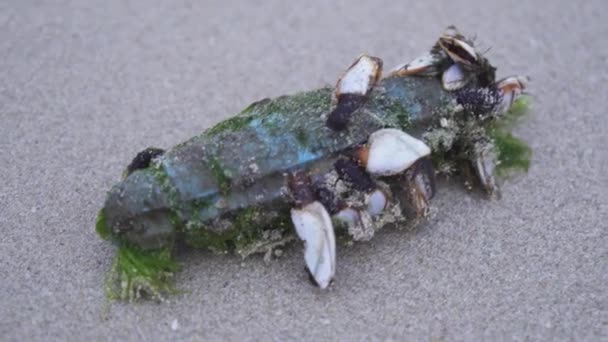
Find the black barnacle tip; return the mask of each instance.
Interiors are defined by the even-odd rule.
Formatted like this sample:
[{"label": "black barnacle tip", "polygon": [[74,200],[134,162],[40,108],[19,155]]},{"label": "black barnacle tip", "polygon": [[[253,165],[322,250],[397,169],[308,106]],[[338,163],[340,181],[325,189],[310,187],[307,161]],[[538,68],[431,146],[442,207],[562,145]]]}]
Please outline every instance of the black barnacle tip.
[{"label": "black barnacle tip", "polygon": [[330,214],[336,214],[339,210],[339,201],[336,197],[333,191],[324,186],[320,184],[314,184],[313,187],[315,190],[316,197],[319,202],[327,209]]},{"label": "black barnacle tip", "polygon": [[374,182],[369,175],[357,162],[352,159],[338,159],[334,165],[336,171],[341,179],[343,179],[351,183],[354,188],[359,191],[365,192],[369,192],[375,188]]},{"label": "black barnacle tip", "polygon": [[348,123],[353,112],[355,111],[363,105],[366,99],[366,96],[359,94],[340,94],[338,97],[338,102],[336,108],[332,111],[328,117],[326,124],[330,129],[338,131],[345,129]]},{"label": "black barnacle tip", "polygon": [[464,109],[476,115],[490,113],[499,105],[502,99],[498,90],[494,85],[486,88],[474,87],[470,87],[457,91],[456,95],[457,103],[463,106]]},{"label": "black barnacle tip", "polygon": [[314,276],[308,267],[305,266],[305,269],[308,275],[309,280],[311,283],[312,284],[317,287],[320,287],[319,283],[316,280]]},{"label": "black barnacle tip", "polygon": [[478,84],[479,86],[484,87],[489,87],[493,84],[495,83],[496,73],[496,67],[492,66],[493,65],[489,65],[477,76]]},{"label": "black barnacle tip", "polygon": [[306,205],[315,201],[315,195],[311,187],[312,183],[309,175],[305,172],[300,171],[288,175],[288,185],[290,189],[294,199],[296,207],[302,207]]},{"label": "black barnacle tip", "polygon": [[147,168],[150,164],[152,160],[164,154],[166,152],[162,149],[150,147],[140,152],[136,155],[128,166],[124,176],[130,175],[134,171]]},{"label": "black barnacle tip", "polygon": [[326,126],[331,129],[335,131],[340,131],[345,129],[348,123],[349,119],[347,116],[336,108],[329,116],[326,123]]}]

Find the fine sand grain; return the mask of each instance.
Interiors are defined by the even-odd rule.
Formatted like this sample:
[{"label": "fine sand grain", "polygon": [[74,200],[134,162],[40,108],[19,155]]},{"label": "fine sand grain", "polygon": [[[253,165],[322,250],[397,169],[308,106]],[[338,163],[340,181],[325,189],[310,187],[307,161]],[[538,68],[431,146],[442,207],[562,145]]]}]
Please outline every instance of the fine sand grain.
[{"label": "fine sand grain", "polygon": [[[608,1],[368,1],[306,1],[222,2],[200,1],[108,1],[10,1],[0,5],[0,335],[3,341],[70,340],[337,340],[418,340],[599,340],[608,338],[608,160],[607,155]],[[457,184],[442,185],[434,203],[436,215],[416,230],[385,230],[370,242],[339,248],[337,279],[330,291],[322,292],[309,285],[299,247],[288,248],[280,259],[265,265],[261,257],[244,260],[198,251],[178,254],[184,268],[175,281],[186,292],[167,303],[114,304],[106,311],[102,283],[115,249],[97,237],[92,226],[107,190],[118,179],[123,168],[138,151],[149,146],[170,147],[226,118],[256,100],[331,84],[362,51],[384,58],[386,69],[424,53],[448,24],[457,24],[464,32],[475,33],[502,76],[514,73],[529,75],[535,100],[533,114],[515,132],[535,149],[530,173],[509,180],[503,187],[503,200],[491,202],[467,193]]]}]

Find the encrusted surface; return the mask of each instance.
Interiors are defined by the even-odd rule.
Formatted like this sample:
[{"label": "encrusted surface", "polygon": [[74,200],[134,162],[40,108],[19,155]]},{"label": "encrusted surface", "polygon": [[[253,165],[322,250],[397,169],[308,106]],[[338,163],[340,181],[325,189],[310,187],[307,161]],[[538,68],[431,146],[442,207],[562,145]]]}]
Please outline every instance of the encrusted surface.
[{"label": "encrusted surface", "polygon": [[[262,232],[271,229],[276,216],[286,216],[292,199],[285,189],[287,183],[285,175],[295,171],[305,171],[315,177],[322,177],[332,168],[336,158],[348,155],[355,147],[364,143],[373,132],[386,127],[411,130],[413,134],[434,129],[440,116],[456,120],[454,95],[443,90],[438,79],[390,77],[382,80],[370,95],[370,99],[352,114],[346,130],[336,131],[327,127],[326,122],[331,107],[333,89],[322,88],[255,102],[235,116],[168,150],[147,168],[134,172],[114,186],[105,204],[105,218],[116,240],[126,240],[130,243],[149,249],[163,247],[163,239],[170,243],[176,236],[194,247],[204,247],[221,252],[234,250],[236,245],[255,245]],[[356,240],[370,240],[382,220],[362,215],[360,224],[350,228],[350,236]],[[250,210],[254,210],[258,219],[245,225],[232,222]],[[333,193],[335,185],[327,183],[324,188]],[[454,134],[460,134],[461,124],[453,127]],[[355,205],[352,198],[344,198],[346,204]],[[363,202],[363,193],[354,195],[360,197],[359,202]],[[460,135],[460,139],[468,141],[470,137]],[[274,215],[260,215],[268,212],[278,212]],[[337,197],[347,196],[336,192]]]}]

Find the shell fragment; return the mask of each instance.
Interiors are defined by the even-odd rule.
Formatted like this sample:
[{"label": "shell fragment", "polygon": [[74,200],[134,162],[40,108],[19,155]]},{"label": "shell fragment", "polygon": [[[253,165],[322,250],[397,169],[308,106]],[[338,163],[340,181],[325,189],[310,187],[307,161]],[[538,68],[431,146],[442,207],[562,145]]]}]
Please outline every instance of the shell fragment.
[{"label": "shell fragment", "polygon": [[406,64],[401,65],[395,68],[391,73],[392,75],[405,76],[413,75],[426,76],[432,76],[437,75],[438,71],[436,67],[440,61],[440,56],[436,55],[430,52],[426,54],[417,58],[411,62]]},{"label": "shell fragment", "polygon": [[396,175],[402,172],[408,168],[421,158],[429,155],[431,151],[429,147],[423,142],[398,129],[387,128],[379,130],[370,135],[368,143],[369,148],[367,160],[366,169],[369,173],[382,176]]},{"label": "shell fragment", "polygon": [[368,213],[372,216],[378,216],[383,212],[387,205],[387,198],[383,191],[378,188],[371,193],[367,197],[367,209]]},{"label": "shell fragment", "polygon": [[442,83],[445,90],[452,91],[457,90],[465,86],[470,78],[467,72],[458,64],[453,64],[442,74]]},{"label": "shell fragment", "polygon": [[373,87],[380,77],[382,67],[382,63],[380,59],[366,55],[362,55],[349,67],[339,80],[336,87],[337,95],[339,96],[343,94],[356,94],[366,96]]},{"label": "shell fragment", "polygon": [[299,208],[295,208],[291,210],[291,218],[299,238],[305,242],[305,262],[307,267],[318,286],[323,289],[328,287],[335,274],[336,260],[336,254],[335,250],[336,246],[334,231],[331,219],[325,207],[320,202],[316,201]]},{"label": "shell fragment", "polygon": [[498,81],[496,86],[499,90],[502,97],[501,102],[497,109],[497,112],[502,113],[508,111],[513,103],[523,92],[527,86],[529,81],[528,77],[518,76],[511,76]]},{"label": "shell fragment", "polygon": [[350,66],[338,81],[336,87],[336,92],[337,104],[333,111],[328,115],[327,125],[330,129],[337,130],[341,130],[345,129],[349,121],[351,114],[362,106],[365,102],[370,92],[380,79],[382,67],[382,61],[378,58],[366,55],[362,55]]}]

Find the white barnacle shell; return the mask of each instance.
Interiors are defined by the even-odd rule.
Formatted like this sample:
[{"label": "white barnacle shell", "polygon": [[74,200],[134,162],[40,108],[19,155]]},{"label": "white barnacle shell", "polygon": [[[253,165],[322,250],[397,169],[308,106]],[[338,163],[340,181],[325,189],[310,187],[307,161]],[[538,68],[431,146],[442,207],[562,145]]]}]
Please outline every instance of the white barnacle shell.
[{"label": "white barnacle shell", "polygon": [[337,92],[337,95],[344,94],[355,94],[365,96],[373,87],[379,78],[381,73],[382,65],[381,61],[377,58],[366,55],[362,55],[349,67],[339,80],[336,88]]},{"label": "white barnacle shell", "polygon": [[419,159],[429,155],[431,151],[429,147],[423,142],[398,129],[387,128],[379,130],[370,135],[368,143],[369,149],[366,166],[366,170],[372,174],[386,176],[401,173],[412,165]]},{"label": "white barnacle shell", "polygon": [[320,288],[325,288],[329,285],[335,274],[336,257],[335,250],[336,246],[333,226],[329,214],[323,205],[320,202],[316,201],[299,208],[295,208],[291,210],[291,218],[299,238],[305,242],[305,262],[308,269]]},{"label": "white barnacle shell", "polygon": [[360,220],[361,220],[360,215],[358,210],[348,207],[343,209],[336,214],[335,213],[334,218],[349,225],[349,226],[359,224]]},{"label": "white barnacle shell", "polygon": [[431,76],[437,74],[437,70],[435,67],[439,61],[439,56],[430,52],[419,57],[408,63],[400,65],[393,69],[392,74],[402,76],[412,75]]},{"label": "white barnacle shell", "polygon": [[466,65],[470,65],[478,63],[478,56],[473,46],[466,41],[461,39],[456,38],[447,36],[444,36],[439,39],[439,43],[440,47],[444,50],[453,61],[457,63]]},{"label": "white barnacle shell", "polygon": [[376,189],[368,195],[366,199],[367,205],[367,209],[368,213],[372,216],[377,216],[381,214],[385,209],[388,203],[387,195],[380,189]]},{"label": "white barnacle shell", "polygon": [[375,226],[372,218],[368,211],[356,209],[349,207],[343,209],[333,216],[335,219],[346,224],[348,228],[349,235],[356,241],[368,241],[374,236],[375,230]]},{"label": "white barnacle shell", "polygon": [[442,84],[445,90],[451,91],[459,89],[465,86],[470,78],[467,72],[458,64],[452,64],[442,75]]},{"label": "white barnacle shell", "polygon": [[501,101],[496,110],[499,113],[503,113],[509,110],[514,101],[520,96],[528,85],[529,81],[528,77],[522,76],[510,76],[496,82],[496,86],[499,90],[502,97]]}]

